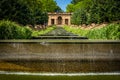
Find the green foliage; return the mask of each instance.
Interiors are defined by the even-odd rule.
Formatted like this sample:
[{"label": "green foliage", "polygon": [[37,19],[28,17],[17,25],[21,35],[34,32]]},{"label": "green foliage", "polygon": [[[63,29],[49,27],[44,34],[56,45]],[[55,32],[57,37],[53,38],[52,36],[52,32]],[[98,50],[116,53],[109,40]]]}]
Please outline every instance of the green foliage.
[{"label": "green foliage", "polygon": [[115,40],[120,39],[120,23],[119,25],[117,24],[111,24],[106,27],[99,29],[96,30],[96,29],[89,31],[87,35],[89,37],[91,37],[91,39],[111,39]]},{"label": "green foliage", "polygon": [[53,0],[39,0],[42,2],[43,6],[43,10],[47,12],[53,12],[58,8],[57,3]]},{"label": "green foliage", "polygon": [[66,8],[66,12],[74,12],[75,10],[74,5],[72,4],[68,4]]},{"label": "green foliage", "polygon": [[34,26],[36,24],[42,24],[47,23],[48,19],[48,16],[46,12],[41,9],[45,6],[42,5],[46,3],[43,3],[39,0],[0,0],[0,15],[1,13],[0,18],[0,20],[9,20],[14,21],[20,24],[25,25],[30,24]]},{"label": "green foliage", "polygon": [[[73,10],[73,14],[72,18],[73,24],[78,24],[78,21],[80,26],[81,22],[84,23],[84,19],[82,18],[80,18],[76,21],[74,17],[75,16],[83,13],[82,11],[84,11],[85,14],[82,16],[86,16],[87,19],[86,20],[85,24],[97,23],[108,22],[116,21],[120,20],[120,15],[119,11],[120,13],[120,7],[119,9],[120,5],[120,1],[116,0],[72,0],[73,2],[73,4],[69,4],[67,7],[67,12],[72,12]],[[79,10],[83,10],[81,11]],[[75,22],[77,23],[74,23]]]},{"label": "green foliage", "polygon": [[30,19],[30,15],[31,15],[30,11],[26,4],[27,3],[22,3],[21,0],[0,0],[0,12],[1,16],[0,14],[0,20],[4,19],[9,20],[15,21],[19,23],[24,25],[29,23]]},{"label": "green foliage", "polygon": [[0,21],[0,39],[30,39],[30,38],[39,36],[47,33],[56,28],[55,26],[49,27],[46,29],[41,30],[39,31],[35,31],[26,26],[27,27],[23,26],[20,26],[14,22],[8,21],[2,20],[4,21]]},{"label": "green foliage", "polygon": [[56,12],[64,12],[58,5],[57,8],[53,11]]},{"label": "green foliage", "polygon": [[120,11],[119,7],[120,7],[120,6],[118,6],[116,5],[120,5],[120,2],[116,0],[96,0],[98,1],[94,0],[92,2],[92,6],[91,4],[89,12],[91,19],[90,17],[90,22],[88,23],[96,22],[94,23],[108,22],[120,20],[119,15],[120,17],[120,13],[117,12]]},{"label": "green foliage", "polygon": [[52,27],[47,27],[49,28],[45,29],[38,31],[31,31],[33,32],[32,35],[34,37],[36,37],[47,33],[55,29],[57,27],[55,26],[50,26]]},{"label": "green foliage", "polygon": [[[74,11],[71,19],[72,21],[71,20],[72,24],[79,25],[84,24],[88,24],[88,20],[87,22],[88,18],[92,17],[90,15],[88,12],[89,9],[91,5],[91,0],[83,0],[77,3],[77,4],[73,6],[73,11]],[[89,15],[90,17],[88,17]]]},{"label": "green foliage", "polygon": [[72,4],[76,4],[81,1],[84,1],[82,0],[72,0],[71,2]]},{"label": "green foliage", "polygon": [[42,25],[47,23],[48,21],[48,17],[47,12],[43,10],[44,4],[46,3],[44,3],[40,0],[25,0],[27,1],[23,0],[23,2],[26,2],[28,7],[29,8],[31,12],[31,16],[29,17],[31,17],[30,24],[34,25],[33,26],[37,24],[41,24]]},{"label": "green foliage", "polygon": [[90,39],[106,39],[119,40],[120,38],[120,24],[110,24],[105,27],[99,29],[87,30],[83,30],[79,28],[79,29],[68,27],[70,26],[64,26],[65,30],[66,30],[75,34],[77,34],[81,36],[85,36],[89,38]]},{"label": "green foliage", "polygon": [[84,10],[88,11],[91,5],[92,5],[92,1],[90,0],[78,0],[78,2],[74,4],[72,3],[73,4],[68,4],[67,7],[67,12],[74,12],[80,9],[84,9]]},{"label": "green foliage", "polygon": [[72,17],[72,21],[71,19],[72,24],[78,25],[85,24],[87,19],[87,17],[85,11],[82,9],[77,10],[79,11],[74,12],[73,16]]},{"label": "green foliage", "polygon": [[13,22],[9,21],[3,21],[5,20],[1,21],[0,22],[0,39],[27,39],[31,38],[31,34],[32,34],[31,30],[28,28],[22,27]]}]

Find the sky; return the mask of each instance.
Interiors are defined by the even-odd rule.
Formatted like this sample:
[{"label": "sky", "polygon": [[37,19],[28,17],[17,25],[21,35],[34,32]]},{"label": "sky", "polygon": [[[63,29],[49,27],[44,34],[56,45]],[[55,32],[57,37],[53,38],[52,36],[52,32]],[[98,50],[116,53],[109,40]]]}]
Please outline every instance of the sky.
[{"label": "sky", "polygon": [[60,8],[64,11],[66,11],[66,6],[73,0],[55,0]]}]

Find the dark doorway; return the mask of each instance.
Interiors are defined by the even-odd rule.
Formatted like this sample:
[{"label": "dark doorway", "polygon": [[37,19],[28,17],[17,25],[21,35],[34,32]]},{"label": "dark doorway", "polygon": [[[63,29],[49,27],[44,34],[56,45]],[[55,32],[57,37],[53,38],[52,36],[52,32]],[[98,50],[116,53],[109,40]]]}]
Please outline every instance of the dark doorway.
[{"label": "dark doorway", "polygon": [[58,18],[58,25],[61,25],[62,23],[62,17],[60,15]]},{"label": "dark doorway", "polygon": [[65,24],[68,25],[68,19],[65,19]]},{"label": "dark doorway", "polygon": [[54,24],[54,19],[51,19],[51,24],[54,25],[55,23]]}]

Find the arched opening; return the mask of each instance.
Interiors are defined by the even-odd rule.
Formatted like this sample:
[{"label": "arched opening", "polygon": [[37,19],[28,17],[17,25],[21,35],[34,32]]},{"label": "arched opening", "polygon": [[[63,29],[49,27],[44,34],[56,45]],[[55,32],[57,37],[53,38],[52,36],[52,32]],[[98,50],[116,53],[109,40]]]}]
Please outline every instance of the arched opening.
[{"label": "arched opening", "polygon": [[51,25],[54,25],[55,24],[54,19],[51,19]]},{"label": "arched opening", "polygon": [[68,25],[68,19],[65,19],[65,24]]},{"label": "arched opening", "polygon": [[62,17],[60,15],[58,18],[58,25],[62,25]]}]

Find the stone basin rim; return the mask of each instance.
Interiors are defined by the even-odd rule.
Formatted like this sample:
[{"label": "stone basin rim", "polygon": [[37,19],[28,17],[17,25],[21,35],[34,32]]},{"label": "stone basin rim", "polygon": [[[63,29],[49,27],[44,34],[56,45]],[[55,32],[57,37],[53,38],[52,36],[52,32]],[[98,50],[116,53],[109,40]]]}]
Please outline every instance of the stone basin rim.
[{"label": "stone basin rim", "polygon": [[119,45],[120,41],[120,40],[87,40],[85,39],[86,40],[82,40],[76,39],[78,40],[66,39],[41,39],[43,40],[39,39],[27,39],[29,40],[21,39],[14,39],[16,40],[12,39],[8,39],[10,40],[0,40],[0,43],[112,43],[110,44],[114,43],[118,43]]},{"label": "stone basin rim", "polygon": [[98,76],[102,75],[100,76],[105,75],[107,76],[108,74],[109,76],[114,75],[118,75],[119,77],[120,73],[120,72],[97,72],[83,73],[38,73],[24,72],[16,72],[4,71],[0,71],[0,74],[13,75],[27,75],[36,76],[34,75],[39,76],[97,76],[100,75]]}]

